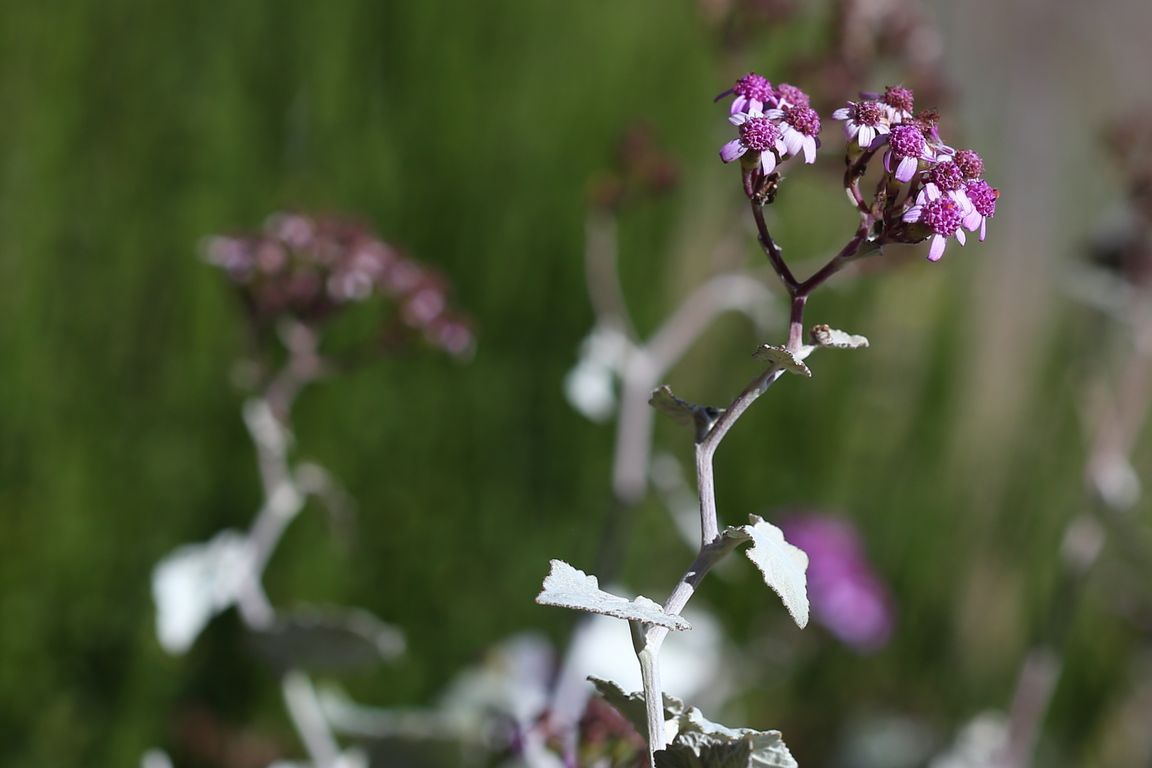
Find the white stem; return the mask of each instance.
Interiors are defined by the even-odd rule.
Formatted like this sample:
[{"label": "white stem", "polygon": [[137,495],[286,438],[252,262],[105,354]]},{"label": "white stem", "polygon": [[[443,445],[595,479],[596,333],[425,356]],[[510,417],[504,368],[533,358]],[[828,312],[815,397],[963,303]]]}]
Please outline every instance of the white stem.
[{"label": "white stem", "polygon": [[282,691],[289,713],[305,747],[316,768],[332,768],[337,765],[340,758],[340,749],[332,734],[311,680],[306,674],[298,671],[288,671],[282,679]]},{"label": "white stem", "polygon": [[[717,517],[712,459],[719,444],[735,422],[767,388],[782,375],[783,369],[772,366],[754,379],[737,397],[697,445],[697,468],[701,515],[702,542],[698,555],[663,606],[665,613],[679,616],[711,568],[738,545],[737,540],[720,537]],[[636,649],[641,668],[649,736],[650,765],[654,768],[654,752],[666,747],[663,712],[663,694],[659,674],[659,652],[669,631],[666,627],[648,626],[643,637],[643,643]]]},{"label": "white stem", "polygon": [[659,668],[659,648],[644,647],[637,655],[640,664],[642,681],[646,704],[646,716],[649,738],[648,740],[650,765],[655,766],[655,753],[667,747],[663,702],[663,696]]}]

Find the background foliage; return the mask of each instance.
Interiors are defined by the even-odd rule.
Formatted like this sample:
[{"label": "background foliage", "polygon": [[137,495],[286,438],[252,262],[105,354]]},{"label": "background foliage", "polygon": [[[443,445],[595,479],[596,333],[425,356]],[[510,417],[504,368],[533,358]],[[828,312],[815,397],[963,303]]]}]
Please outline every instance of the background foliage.
[{"label": "background foliage", "polygon": [[[148,572],[171,547],[247,523],[258,500],[255,470],[230,377],[243,342],[227,285],[196,256],[206,233],[253,228],[272,209],[344,210],[370,219],[382,235],[449,274],[479,329],[479,355],[466,367],[417,350],[312,388],[298,406],[301,451],[327,464],[356,497],[361,515],[351,535],[331,537],[318,511],[292,529],[270,569],[272,597],[363,605],[407,630],[413,652],[401,663],[347,683],[361,699],[387,705],[426,703],[453,673],[502,636],[533,627],[562,639],[573,617],[532,604],[549,557],[590,564],[608,502],[611,429],[586,422],[562,400],[561,381],[590,322],[580,261],[588,180],[611,160],[620,134],[643,119],[680,164],[677,192],[628,212],[620,224],[624,284],[647,328],[714,265],[719,243],[761,259],[742,219],[736,174],[716,161],[728,128],[709,99],[749,67],[766,73],[823,41],[825,9],[809,6],[789,28],[766,31],[743,54],[728,52],[698,6],[687,2],[224,2],[0,2],[0,666],[0,763],[25,766],[132,765],[147,746],[164,745],[187,765],[213,762],[187,745],[215,738],[219,763],[240,764],[263,749],[297,751],[275,696],[274,676],[251,662],[235,618],[218,620],[187,658],[166,658],[155,641]],[[869,335],[871,351],[819,360],[813,381],[785,380],[738,426],[718,458],[720,509],[729,522],[782,507],[833,508],[857,520],[900,605],[895,640],[879,655],[859,658],[813,628],[800,635],[749,571],[703,592],[752,660],[742,671],[755,685],[739,704],[749,725],[780,727],[803,765],[853,764],[832,752],[856,725],[891,715],[912,717],[943,743],[974,712],[1007,705],[1017,665],[1052,597],[1060,530],[1081,502],[1079,407],[1102,321],[1060,295],[1067,268],[1117,189],[1096,145],[1097,126],[1128,106],[1127,88],[1146,67],[1147,8],[1135,0],[1076,6],[982,1],[938,8],[954,94],[944,122],[983,153],[1003,196],[991,239],[928,267],[914,255],[896,273],[852,275],[812,304],[810,317]],[[1076,606],[1070,661],[1048,732],[1072,765],[1100,764],[1112,717],[1136,687],[1149,636],[1116,615],[1111,586]],[[828,178],[793,170],[774,216],[789,257],[810,264],[848,235],[853,214]],[[691,400],[724,401],[751,376],[756,338],[744,322],[725,319],[669,378]],[[658,594],[690,559],[654,501],[640,511],[624,578],[635,590]],[[687,460],[685,439],[670,428],[656,439]],[[1050,33],[1033,33],[1040,12]]]}]

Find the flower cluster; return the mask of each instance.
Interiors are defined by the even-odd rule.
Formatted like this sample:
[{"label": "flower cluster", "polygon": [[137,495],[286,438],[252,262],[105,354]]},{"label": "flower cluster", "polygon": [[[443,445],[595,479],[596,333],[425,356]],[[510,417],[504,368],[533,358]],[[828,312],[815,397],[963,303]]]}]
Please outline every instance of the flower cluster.
[{"label": "flower cluster", "polygon": [[367,228],[346,218],[281,212],[268,218],[261,233],[214,236],[207,239],[204,250],[205,260],[222,269],[237,288],[253,323],[261,330],[276,325],[281,319],[292,319],[313,327],[321,325],[343,307],[381,296],[392,301],[403,324],[422,333],[428,342],[456,356],[468,353],[475,343],[470,323],[448,307],[448,284],[442,276],[374,236]]},{"label": "flower cluster", "polygon": [[730,108],[730,122],[738,128],[739,137],[725,144],[721,151],[721,158],[726,163],[742,158],[748,168],[760,167],[765,175],[772,173],[779,162],[790,157],[803,153],[807,164],[814,162],[821,128],[820,116],[811,108],[808,95],[796,86],[781,84],[775,87],[760,75],[750,73],[738,80],[734,87],[717,96],[717,100],[730,95],[735,96]]},{"label": "flower cluster", "polygon": [[[957,150],[941,140],[938,113],[928,110],[916,111],[913,92],[903,86],[890,86],[882,93],[866,93],[833,112],[832,118],[843,123],[848,145],[845,187],[867,222],[871,242],[877,247],[889,242],[912,243],[930,239],[929,260],[939,260],[950,238],[965,245],[967,230],[985,238],[988,221],[995,213],[999,192],[983,179],[984,165],[979,155],[971,150]],[[814,163],[820,142],[821,121],[803,90],[787,84],[775,85],[751,72],[718,97],[732,96],[729,121],[738,128],[738,136],[721,147],[720,156],[725,164],[741,159],[748,196],[767,202],[764,190],[776,177],[778,164],[801,153],[806,163]],[[858,188],[871,160],[881,152],[883,171],[870,204]]]}]

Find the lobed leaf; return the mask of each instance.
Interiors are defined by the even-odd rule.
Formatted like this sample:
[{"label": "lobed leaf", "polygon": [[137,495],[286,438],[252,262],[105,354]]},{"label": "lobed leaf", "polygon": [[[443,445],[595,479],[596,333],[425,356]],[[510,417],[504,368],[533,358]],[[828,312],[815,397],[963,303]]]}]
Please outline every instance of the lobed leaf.
[{"label": "lobed leaf", "polygon": [[402,632],[364,610],[348,608],[305,608],[278,617],[272,625],[254,632],[253,636],[257,649],[269,663],[281,670],[297,668],[312,671],[337,671],[370,665],[395,658],[404,651],[405,643]]},{"label": "lobed leaf", "polygon": [[552,559],[550,572],[543,582],[543,589],[536,599],[537,604],[562,607],[610,616],[619,619],[666,627],[675,630],[686,630],[692,627],[683,617],[668,614],[653,600],[639,595],[634,601],[600,590],[597,578],[586,574],[563,561]]},{"label": "lobed leaf", "polygon": [[[645,698],[642,692],[625,693],[619,685],[612,681],[590,676],[589,680],[594,686],[598,694],[634,727],[639,734],[647,735],[647,720]],[[666,693],[663,696],[665,721],[679,718],[686,710],[684,702]]]},{"label": "lobed leaf", "polygon": [[763,344],[755,353],[755,357],[766,360],[787,371],[810,378],[812,375],[811,371],[805,363],[790,351],[782,347],[767,344]]},{"label": "lobed leaf", "polygon": [[696,708],[691,708],[679,716],[677,735],[669,746],[655,755],[657,768],[799,768],[797,763],[784,743],[778,730],[760,731],[747,728],[730,728],[710,721]]},{"label": "lobed leaf", "polygon": [[809,616],[809,605],[806,589],[806,576],[808,557],[804,551],[788,543],[780,529],[755,515],[750,515],[751,525],[741,527],[754,543],[744,553],[762,573],[765,583],[779,595],[796,624],[802,629],[806,626]]},{"label": "lobed leaf", "polygon": [[857,349],[869,347],[869,342],[867,338],[861,335],[855,335],[839,330],[830,328],[827,324],[817,324],[810,329],[810,335],[813,342],[817,347],[841,349]]}]

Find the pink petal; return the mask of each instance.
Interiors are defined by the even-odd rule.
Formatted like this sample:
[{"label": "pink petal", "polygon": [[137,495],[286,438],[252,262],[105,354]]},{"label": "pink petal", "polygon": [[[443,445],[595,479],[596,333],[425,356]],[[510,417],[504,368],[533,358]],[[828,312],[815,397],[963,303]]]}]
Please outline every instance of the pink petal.
[{"label": "pink petal", "polygon": [[720,151],[721,160],[725,163],[729,163],[741,157],[747,152],[747,148],[738,138],[725,144]]},{"label": "pink petal", "polygon": [[796,155],[801,151],[803,143],[803,135],[791,127],[786,128],[782,137],[789,155]]},{"label": "pink petal", "polygon": [[848,120],[850,113],[850,109],[846,107],[835,110],[832,114],[832,117],[837,120]]},{"label": "pink petal", "polygon": [[932,244],[929,252],[928,259],[934,262],[940,259],[946,246],[946,238],[940,235],[935,235],[932,239]]},{"label": "pink petal", "polygon": [[901,160],[894,175],[897,180],[901,182],[907,182],[912,178],[916,171],[918,163],[916,158],[912,157],[904,157]]},{"label": "pink petal", "polygon": [[814,163],[817,149],[815,137],[807,136],[802,141],[805,158],[805,162],[809,164]]},{"label": "pink petal", "polygon": [[974,209],[964,217],[961,224],[970,231],[974,231],[982,225],[984,218]]},{"label": "pink petal", "polygon": [[964,231],[962,228],[958,228],[955,232],[954,235],[957,240],[960,244],[962,246],[966,244],[966,236]]},{"label": "pink petal", "polygon": [[754,98],[749,100],[750,107],[750,111],[761,112],[763,106],[763,102]]},{"label": "pink petal", "polygon": [[903,215],[903,221],[910,223],[914,223],[920,220],[922,213],[922,205],[912,205]]},{"label": "pink petal", "polygon": [[761,165],[765,174],[770,174],[776,166],[776,158],[773,152],[769,151],[765,151],[761,153]]},{"label": "pink petal", "polygon": [[979,241],[984,241],[986,233],[986,218],[981,216],[980,232]]},{"label": "pink petal", "polygon": [[876,137],[876,129],[872,126],[859,126],[858,143],[861,148],[867,148]]},{"label": "pink petal", "polygon": [[927,200],[934,200],[940,198],[942,194],[939,188],[933,183],[927,183],[923,189],[923,193]]},{"label": "pink petal", "polygon": [[738,96],[733,102],[729,113],[734,115],[743,112],[745,106],[748,102],[748,99],[744,96]]}]

